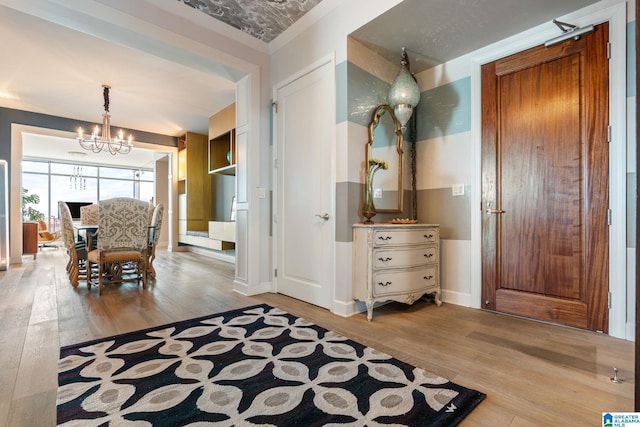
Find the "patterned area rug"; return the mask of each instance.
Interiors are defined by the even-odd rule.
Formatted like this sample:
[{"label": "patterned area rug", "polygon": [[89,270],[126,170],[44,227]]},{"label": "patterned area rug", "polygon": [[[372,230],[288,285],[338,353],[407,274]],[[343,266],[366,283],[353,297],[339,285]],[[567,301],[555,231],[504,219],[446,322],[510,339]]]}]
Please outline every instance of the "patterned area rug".
[{"label": "patterned area rug", "polygon": [[264,304],[62,348],[58,371],[57,424],[89,426],[113,425],[172,426],[216,424],[226,426],[277,426],[364,425],[455,426],[486,396],[482,393],[462,387],[278,309]]}]

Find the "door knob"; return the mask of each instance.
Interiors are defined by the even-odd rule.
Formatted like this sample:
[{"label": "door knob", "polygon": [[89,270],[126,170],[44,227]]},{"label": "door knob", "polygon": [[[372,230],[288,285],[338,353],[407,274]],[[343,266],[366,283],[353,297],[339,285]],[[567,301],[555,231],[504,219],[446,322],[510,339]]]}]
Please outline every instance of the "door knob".
[{"label": "door knob", "polygon": [[330,215],[327,213],[326,213],[322,215],[318,214],[314,215],[326,221],[328,221],[330,219]]}]

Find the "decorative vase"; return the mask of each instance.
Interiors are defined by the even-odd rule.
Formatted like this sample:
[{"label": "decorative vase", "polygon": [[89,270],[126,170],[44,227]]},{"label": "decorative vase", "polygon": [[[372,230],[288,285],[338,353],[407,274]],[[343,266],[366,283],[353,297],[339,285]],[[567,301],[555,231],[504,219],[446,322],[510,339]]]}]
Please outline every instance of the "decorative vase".
[{"label": "decorative vase", "polygon": [[376,214],[373,197],[373,172],[367,175],[365,187],[365,194],[362,215],[367,218],[365,222],[364,220],[364,224],[373,224],[371,218],[375,216]]}]

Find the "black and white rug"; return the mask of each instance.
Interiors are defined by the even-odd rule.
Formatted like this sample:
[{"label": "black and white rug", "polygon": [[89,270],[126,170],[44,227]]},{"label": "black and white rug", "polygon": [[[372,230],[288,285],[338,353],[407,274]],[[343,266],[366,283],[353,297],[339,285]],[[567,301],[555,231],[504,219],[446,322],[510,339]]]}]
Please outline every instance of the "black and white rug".
[{"label": "black and white rug", "polygon": [[426,426],[455,426],[483,400],[485,394],[458,385],[280,310],[266,305],[260,305],[62,348],[58,369],[57,424],[68,426],[132,425],[137,426],[200,426],[216,424],[223,426],[322,426],[326,425],[373,426],[389,425]]}]

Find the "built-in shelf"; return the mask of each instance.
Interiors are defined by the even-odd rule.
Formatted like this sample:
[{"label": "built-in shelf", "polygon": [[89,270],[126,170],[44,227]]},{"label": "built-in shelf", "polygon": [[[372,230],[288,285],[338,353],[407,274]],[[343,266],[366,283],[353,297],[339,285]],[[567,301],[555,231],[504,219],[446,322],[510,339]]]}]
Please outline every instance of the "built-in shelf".
[{"label": "built-in shelf", "polygon": [[215,173],[217,174],[235,176],[236,172],[236,166],[234,163],[233,165],[229,165],[225,167],[219,168],[209,172],[211,174]]},{"label": "built-in shelf", "polygon": [[236,162],[235,155],[235,130],[232,129],[216,137],[209,140],[209,148],[208,146],[209,160],[208,165],[210,174],[215,173],[229,175],[235,175],[235,166]]}]

